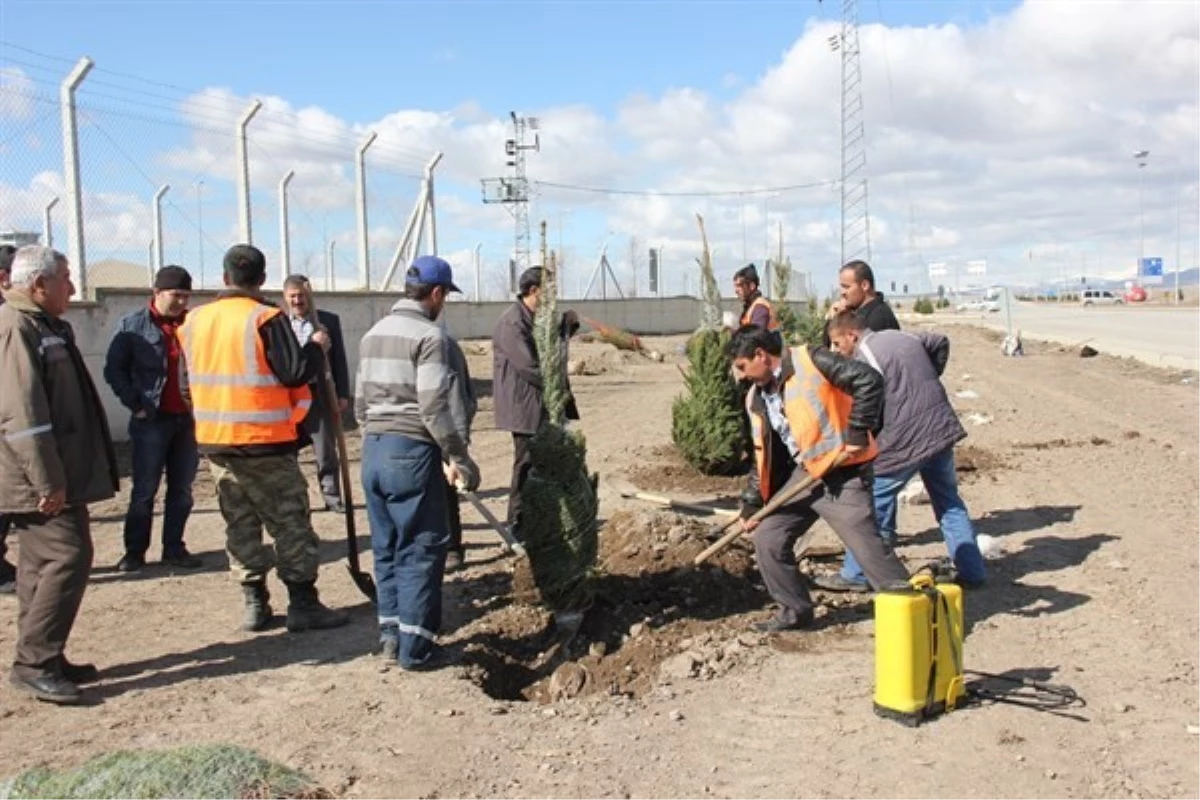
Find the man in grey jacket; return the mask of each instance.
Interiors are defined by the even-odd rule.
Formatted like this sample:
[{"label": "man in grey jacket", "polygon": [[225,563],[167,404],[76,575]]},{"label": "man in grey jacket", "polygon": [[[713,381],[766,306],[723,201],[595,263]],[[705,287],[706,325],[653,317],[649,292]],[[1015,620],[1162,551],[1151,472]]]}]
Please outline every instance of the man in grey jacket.
[{"label": "man in grey jacket", "polygon": [[[967,435],[951,405],[940,379],[949,357],[949,339],[933,332],[870,331],[866,320],[852,311],[843,311],[832,319],[829,331],[834,348],[843,355],[866,362],[884,375],[885,405],[883,428],[878,438],[879,454],[875,462],[874,501],[881,536],[891,545],[896,539],[897,498],[912,476],[919,474],[929,493],[932,506],[962,584],[971,588],[982,585],[987,574],[965,503],[958,492],[953,447]],[[836,591],[867,591],[867,582],[852,554],[848,553],[841,574],[815,579],[819,587]]]},{"label": "man in grey jacket", "polygon": [[497,429],[511,432],[514,444],[514,458],[508,504],[507,522],[515,538],[520,541],[521,490],[532,467],[529,446],[545,415],[542,393],[543,385],[538,354],[533,333],[534,316],[539,303],[542,279],[542,268],[531,268],[520,274],[518,300],[502,314],[493,331],[493,389],[495,424]]},{"label": "man in grey jacket", "polygon": [[4,391],[0,393],[0,511],[6,514],[21,539],[17,579],[18,611],[16,654],[10,679],[16,688],[44,701],[67,705],[81,701],[80,684],[98,679],[94,665],[70,663],[63,653],[86,589],[94,552],[87,504],[113,497],[119,485],[114,450],[101,401],[74,339],[73,329],[63,318],[74,290],[66,257],[50,248],[28,245],[17,252],[12,265],[12,287],[0,309],[0,362],[5,366]]},{"label": "man in grey jacket", "polygon": [[362,480],[371,529],[382,652],[408,671],[437,667],[436,640],[441,620],[441,591],[449,535],[446,485],[460,483],[473,492],[479,484],[479,471],[451,414],[451,381],[445,331],[435,322],[450,292],[457,292],[449,263],[432,255],[417,258],[406,273],[405,296],[394,305],[390,314],[372,326],[360,344],[355,410],[363,435]]}]

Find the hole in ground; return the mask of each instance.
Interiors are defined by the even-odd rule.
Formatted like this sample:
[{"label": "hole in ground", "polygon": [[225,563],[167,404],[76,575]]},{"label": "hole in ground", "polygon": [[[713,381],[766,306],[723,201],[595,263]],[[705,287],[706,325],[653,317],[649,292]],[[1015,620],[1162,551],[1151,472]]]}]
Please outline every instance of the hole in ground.
[{"label": "hole in ground", "polygon": [[763,608],[769,597],[753,583],[756,575],[748,543],[739,542],[699,569],[691,569],[692,559],[710,543],[708,524],[691,517],[661,511],[618,512],[605,524],[600,540],[601,575],[595,579],[595,600],[576,632],[559,630],[550,611],[512,602],[471,623],[462,632],[461,644],[468,676],[489,696],[499,700],[548,702],[595,694],[639,696],[655,686],[661,669],[665,668],[671,678],[708,677],[724,673],[746,659],[758,642],[740,641],[746,635],[746,614]]}]

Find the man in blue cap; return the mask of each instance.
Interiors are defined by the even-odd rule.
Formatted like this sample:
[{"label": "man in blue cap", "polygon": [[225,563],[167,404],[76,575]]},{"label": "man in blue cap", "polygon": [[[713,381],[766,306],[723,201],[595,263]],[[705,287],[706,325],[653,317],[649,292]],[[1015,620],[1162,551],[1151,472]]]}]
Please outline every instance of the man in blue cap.
[{"label": "man in blue cap", "polygon": [[453,390],[445,331],[436,322],[450,293],[460,291],[454,284],[450,264],[434,256],[419,256],[408,269],[403,296],[361,341],[354,411],[363,432],[362,479],[371,529],[382,653],[409,671],[439,666],[435,642],[441,623],[441,592],[449,535],[447,483],[473,491],[479,486],[479,469],[469,454],[467,443],[454,419],[451,394]]}]

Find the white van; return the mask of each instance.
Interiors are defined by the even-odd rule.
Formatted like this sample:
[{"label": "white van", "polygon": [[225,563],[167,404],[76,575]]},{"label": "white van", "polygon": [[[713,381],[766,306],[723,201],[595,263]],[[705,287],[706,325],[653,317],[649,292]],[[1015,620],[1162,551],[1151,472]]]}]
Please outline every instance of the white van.
[{"label": "white van", "polygon": [[1108,290],[1086,289],[1080,295],[1080,301],[1083,306],[1100,305],[1119,305],[1124,303],[1123,299],[1119,296]]}]

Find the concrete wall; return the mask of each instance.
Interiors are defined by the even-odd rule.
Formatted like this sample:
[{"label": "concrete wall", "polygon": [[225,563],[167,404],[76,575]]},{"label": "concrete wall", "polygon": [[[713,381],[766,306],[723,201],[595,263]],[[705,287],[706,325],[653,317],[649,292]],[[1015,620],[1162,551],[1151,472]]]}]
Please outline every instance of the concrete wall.
[{"label": "concrete wall", "polygon": [[[147,290],[99,288],[95,302],[72,303],[66,317],[75,329],[78,344],[103,398],[114,437],[121,441],[127,438],[128,412],[124,409],[103,380],[104,358],[116,324],[125,315],[144,306],[148,301]],[[578,300],[561,302],[561,309],[573,308],[579,315],[645,335],[671,335],[694,331],[700,318],[701,301],[690,297],[618,300]],[[374,322],[386,314],[399,294],[335,292],[317,294],[319,308],[339,314],[341,320],[352,379],[356,369],[359,343]],[[489,339],[496,321],[511,301],[501,302],[452,302],[446,307],[449,329],[461,340]],[[217,294],[212,291],[193,292],[192,307],[210,302]],[[735,298],[726,301],[726,308],[733,312],[740,307]],[[277,292],[267,292],[268,299],[277,302],[282,298]]]}]

